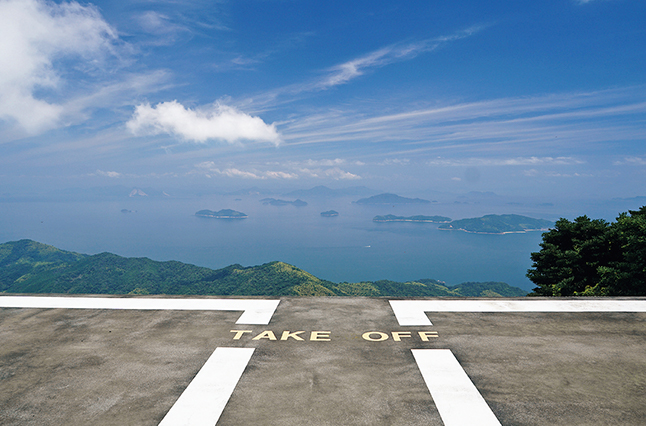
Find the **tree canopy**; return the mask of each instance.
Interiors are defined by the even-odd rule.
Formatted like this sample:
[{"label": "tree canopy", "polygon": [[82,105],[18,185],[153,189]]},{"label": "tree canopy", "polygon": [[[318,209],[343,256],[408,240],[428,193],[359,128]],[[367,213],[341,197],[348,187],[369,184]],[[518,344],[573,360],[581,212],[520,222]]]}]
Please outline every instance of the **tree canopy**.
[{"label": "tree canopy", "polygon": [[586,216],[581,216],[572,221],[563,218],[557,221],[554,228],[544,234],[540,252],[531,253],[532,266],[527,273],[528,278],[537,285],[531,295],[542,296],[641,296],[646,295],[646,205],[637,210],[619,214],[615,222],[610,223],[601,219],[591,219]]}]

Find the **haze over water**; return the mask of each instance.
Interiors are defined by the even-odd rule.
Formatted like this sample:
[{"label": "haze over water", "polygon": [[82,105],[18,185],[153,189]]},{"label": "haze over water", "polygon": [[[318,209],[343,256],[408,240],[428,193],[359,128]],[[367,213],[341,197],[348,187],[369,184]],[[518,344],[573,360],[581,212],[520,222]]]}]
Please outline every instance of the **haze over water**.
[{"label": "haze over water", "polygon": [[[453,231],[440,231],[435,223],[376,223],[371,220],[377,215],[392,214],[401,216],[424,215],[442,215],[456,219],[493,214],[513,213],[552,220],[562,216],[572,218],[580,213],[570,206],[512,203],[501,197],[478,198],[477,194],[471,198],[462,197],[458,205],[450,196],[431,204],[387,205],[363,205],[352,203],[361,197],[323,198],[308,198],[306,207],[264,205],[259,201],[266,196],[237,196],[215,195],[180,198],[124,197],[109,200],[63,201],[17,201],[0,203],[0,223],[12,225],[0,228],[0,242],[28,238],[74,252],[94,254],[106,251],[129,257],[148,257],[155,260],[175,260],[216,269],[233,264],[251,266],[277,260],[292,264],[320,278],[337,282],[387,279],[401,281],[429,278],[441,280],[452,286],[467,281],[500,281],[529,290],[534,287],[524,275],[531,264],[529,253],[540,250],[541,232],[530,232],[522,234],[484,235]],[[612,220],[621,208],[637,208],[638,200],[617,200],[587,206],[585,212]],[[224,220],[198,217],[193,214],[202,209],[218,210],[231,208],[248,214],[249,218],[242,220]],[[338,211],[339,217],[324,218],[319,213],[332,209]],[[271,197],[291,200],[295,198],[275,195]],[[122,208],[133,212],[123,214]]]}]

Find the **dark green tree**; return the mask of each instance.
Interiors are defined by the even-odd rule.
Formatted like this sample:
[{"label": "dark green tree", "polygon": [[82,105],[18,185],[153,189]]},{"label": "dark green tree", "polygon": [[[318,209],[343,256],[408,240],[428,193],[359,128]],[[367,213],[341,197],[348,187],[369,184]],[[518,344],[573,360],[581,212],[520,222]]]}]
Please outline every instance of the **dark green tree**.
[{"label": "dark green tree", "polygon": [[601,219],[592,220],[585,216],[581,216],[572,221],[562,218],[557,221],[554,228],[544,234],[540,252],[531,253],[532,267],[527,273],[528,278],[538,286],[533,293],[540,296],[574,296],[584,292],[586,288],[596,286],[601,279],[599,267],[607,266],[616,255],[616,245],[609,238],[609,223]]},{"label": "dark green tree", "polygon": [[528,278],[537,285],[532,294],[540,296],[627,296],[646,295],[646,205],[638,210],[620,214],[616,222],[610,223],[600,219],[591,220],[586,216],[581,216],[572,221],[561,219],[556,222],[555,228],[544,234],[540,252],[531,253],[532,267],[527,273]]},{"label": "dark green tree", "polygon": [[646,205],[638,210],[620,214],[616,222],[611,225],[610,231],[610,238],[620,246],[621,255],[599,270],[601,279],[597,287],[589,289],[588,295],[602,295],[625,296],[646,295]]}]

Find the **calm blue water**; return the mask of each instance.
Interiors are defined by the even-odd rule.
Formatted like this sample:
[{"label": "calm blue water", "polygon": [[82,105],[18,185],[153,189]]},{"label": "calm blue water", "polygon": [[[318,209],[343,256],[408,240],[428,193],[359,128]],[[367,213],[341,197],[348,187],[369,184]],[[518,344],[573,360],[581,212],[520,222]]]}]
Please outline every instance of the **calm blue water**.
[{"label": "calm blue water", "polygon": [[[534,286],[524,276],[531,264],[530,253],[539,250],[540,232],[500,235],[480,235],[457,232],[439,231],[435,224],[403,223],[373,223],[374,215],[390,213],[407,216],[416,214],[445,215],[455,219],[504,212],[490,211],[481,212],[457,210],[465,208],[451,205],[395,206],[364,206],[352,204],[350,199],[312,201],[305,207],[262,205],[257,197],[236,201],[235,197],[214,196],[191,199],[128,199],[105,202],[0,202],[0,242],[27,238],[76,252],[94,254],[106,251],[129,257],[148,257],[155,260],[176,260],[212,268],[219,268],[235,263],[250,266],[278,260],[292,264],[321,278],[337,282],[386,279],[401,281],[432,277],[454,285],[466,281],[502,281],[529,290]],[[248,213],[247,220],[228,221],[195,217],[194,212],[203,209],[219,210],[230,208]],[[320,212],[330,209],[338,210],[340,217],[322,218]],[[121,213],[122,209],[134,210],[134,213]]]}]

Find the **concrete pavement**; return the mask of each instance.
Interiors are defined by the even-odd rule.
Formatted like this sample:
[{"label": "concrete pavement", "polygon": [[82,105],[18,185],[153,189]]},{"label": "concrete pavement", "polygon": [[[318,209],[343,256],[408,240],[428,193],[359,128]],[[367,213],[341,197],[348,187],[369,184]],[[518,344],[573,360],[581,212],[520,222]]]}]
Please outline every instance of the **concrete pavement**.
[{"label": "concrete pavement", "polygon": [[[494,424],[511,425],[646,425],[646,299],[610,300],[633,303],[634,307],[583,310],[510,310],[422,311],[430,324],[408,325],[395,315],[388,298],[281,298],[269,322],[239,320],[260,305],[246,311],[244,299],[230,311],[221,298],[196,298],[198,304],[205,300],[218,299],[213,310],[187,310],[169,309],[72,308],[2,305],[0,313],[0,425],[158,425],[167,416],[166,424],[186,424],[253,425],[424,425]],[[146,297],[155,300],[179,300],[185,306],[187,298]],[[197,400],[207,394],[209,403]]]}]

